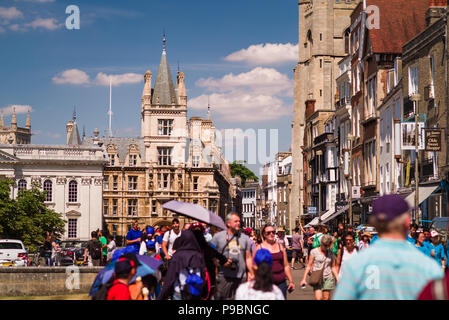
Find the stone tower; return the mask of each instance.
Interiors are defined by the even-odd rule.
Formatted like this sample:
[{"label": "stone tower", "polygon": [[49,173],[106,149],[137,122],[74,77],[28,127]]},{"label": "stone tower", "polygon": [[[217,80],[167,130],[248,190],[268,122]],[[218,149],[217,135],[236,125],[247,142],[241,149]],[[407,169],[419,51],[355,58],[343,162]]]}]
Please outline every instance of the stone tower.
[{"label": "stone tower", "polygon": [[151,86],[152,76],[151,70],[146,72],[144,78],[145,82],[142,97],[141,124],[141,134],[144,139],[145,153],[145,159],[151,165],[158,165],[160,153],[166,154],[168,149],[171,155],[171,164],[176,166],[185,163],[186,156],[187,122],[187,99],[184,81],[184,73],[178,71],[176,89],[173,80],[167,58],[165,34],[163,40],[163,49],[158,71],[153,89]]},{"label": "stone tower", "polygon": [[5,126],[5,122],[4,118],[3,111],[1,112],[0,125],[0,144],[31,144],[31,127],[30,112],[28,109],[27,114],[26,123],[25,127],[19,127],[17,121],[16,111],[14,107],[12,115],[11,124],[10,126]]},{"label": "stone tower", "polygon": [[[311,147],[305,138],[305,131],[312,114],[317,120],[316,113],[334,111],[334,96],[336,92],[335,80],[338,75],[338,63],[345,55],[345,31],[350,27],[350,15],[360,0],[299,0],[299,53],[298,62],[294,70],[294,119],[292,125],[292,157],[293,181],[292,186],[291,209],[292,215],[291,224],[304,213],[304,206],[305,184],[304,177],[307,169],[304,157],[304,152],[309,152]],[[324,122],[320,126],[320,135],[324,130]],[[289,225],[290,230],[295,225]]]}]

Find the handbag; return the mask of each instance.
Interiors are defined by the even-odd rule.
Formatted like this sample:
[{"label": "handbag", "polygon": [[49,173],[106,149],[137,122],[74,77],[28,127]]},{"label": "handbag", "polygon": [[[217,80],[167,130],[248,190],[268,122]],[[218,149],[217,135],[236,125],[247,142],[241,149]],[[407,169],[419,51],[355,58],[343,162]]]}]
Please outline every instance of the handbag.
[{"label": "handbag", "polygon": [[322,284],[323,280],[323,275],[326,263],[327,255],[326,253],[322,268],[312,271],[310,275],[308,283],[312,286],[318,286]]},{"label": "handbag", "polygon": [[322,284],[323,280],[324,265],[323,268],[322,268],[318,270],[312,271],[308,282],[310,286],[318,286]]}]

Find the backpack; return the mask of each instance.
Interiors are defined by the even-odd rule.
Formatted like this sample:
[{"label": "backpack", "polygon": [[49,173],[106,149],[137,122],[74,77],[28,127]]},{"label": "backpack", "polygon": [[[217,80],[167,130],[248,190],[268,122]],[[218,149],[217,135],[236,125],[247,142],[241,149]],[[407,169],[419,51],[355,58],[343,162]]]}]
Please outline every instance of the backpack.
[{"label": "backpack", "polygon": [[109,289],[112,287],[114,278],[111,278],[107,283],[103,284],[102,283],[96,293],[92,296],[92,300],[107,300],[107,297]]},{"label": "backpack", "polygon": [[[211,291],[210,278],[207,268],[201,272],[201,276],[199,276],[194,272],[193,272],[188,268],[186,268],[188,275],[185,281],[186,283],[182,286],[181,291],[182,300],[207,300],[209,297]],[[192,281],[202,288],[198,290],[200,294],[191,293],[189,283],[188,285],[189,280],[194,280]],[[181,282],[180,277],[178,280],[180,284]]]},{"label": "backpack", "polygon": [[101,258],[102,254],[102,248],[101,243],[97,240],[91,242],[91,249],[89,253],[90,254],[92,259],[95,260],[97,260]]},{"label": "backpack", "polygon": [[313,241],[312,247],[315,248],[320,247],[320,239],[323,234],[322,234],[318,236],[315,236],[314,240]]}]

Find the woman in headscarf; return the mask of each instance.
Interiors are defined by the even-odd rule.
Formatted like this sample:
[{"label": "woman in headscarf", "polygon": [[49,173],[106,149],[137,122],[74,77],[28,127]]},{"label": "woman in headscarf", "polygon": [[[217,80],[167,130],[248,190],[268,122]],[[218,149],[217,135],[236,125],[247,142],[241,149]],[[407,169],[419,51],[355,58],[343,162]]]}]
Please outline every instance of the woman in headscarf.
[{"label": "woman in headscarf", "polygon": [[177,248],[175,253],[170,260],[163,287],[158,299],[159,300],[165,300],[171,297],[174,300],[182,300],[182,294],[186,287],[189,288],[190,293],[196,295],[199,285],[197,282],[186,285],[186,282],[189,283],[189,279],[193,279],[193,283],[198,277],[204,279],[204,276],[206,267],[204,258],[200,247],[192,231],[188,230],[184,230],[181,235],[177,240]]},{"label": "woman in headscarf", "polygon": [[216,283],[216,266],[215,262],[217,258],[219,262],[222,265],[228,262],[228,258],[209,245],[204,235],[204,228],[202,224],[198,223],[193,223],[190,228],[190,229],[194,234],[203,254],[204,257],[210,283],[210,292],[206,292],[203,297],[206,301],[211,298],[214,292]]}]

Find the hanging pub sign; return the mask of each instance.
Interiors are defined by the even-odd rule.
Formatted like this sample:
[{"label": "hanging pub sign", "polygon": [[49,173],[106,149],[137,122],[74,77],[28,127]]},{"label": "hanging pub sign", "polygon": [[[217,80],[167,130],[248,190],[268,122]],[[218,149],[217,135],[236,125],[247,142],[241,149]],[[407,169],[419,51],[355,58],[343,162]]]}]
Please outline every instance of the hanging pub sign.
[{"label": "hanging pub sign", "polygon": [[441,151],[441,129],[425,129],[425,151],[430,151],[437,152]]}]

